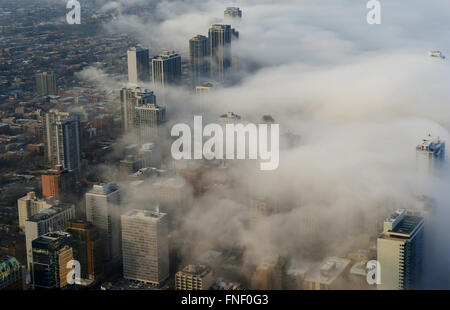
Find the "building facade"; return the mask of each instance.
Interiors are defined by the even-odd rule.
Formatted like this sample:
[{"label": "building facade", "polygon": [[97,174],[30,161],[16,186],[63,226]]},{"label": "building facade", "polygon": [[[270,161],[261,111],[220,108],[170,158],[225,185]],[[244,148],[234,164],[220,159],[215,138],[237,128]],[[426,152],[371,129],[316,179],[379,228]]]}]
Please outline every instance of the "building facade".
[{"label": "building facade", "polygon": [[123,273],[126,279],[136,280],[160,286],[169,276],[169,266],[168,227],[167,214],[156,211],[132,210],[121,216],[122,232]]},{"label": "building facade", "polygon": [[190,64],[192,77],[194,84],[195,84],[205,78],[210,76],[210,68],[209,45],[209,41],[207,37],[202,35],[198,35],[189,40]]},{"label": "building facade", "polygon": [[170,85],[177,85],[181,80],[181,56],[173,51],[165,51],[159,56],[152,58],[152,72],[154,87],[157,88],[164,87]]},{"label": "building facade", "polygon": [[214,284],[214,280],[211,269],[209,267],[202,265],[188,265],[182,270],[177,272],[175,278],[175,286],[177,290],[209,290]]},{"label": "building facade", "polygon": [[210,27],[208,34],[209,40],[209,48],[211,60],[210,67],[211,74],[211,78],[219,81],[223,81],[225,73],[231,67],[232,63],[231,54],[231,25],[215,24]]},{"label": "building facade", "polygon": [[122,126],[123,132],[127,133],[131,133],[135,131],[136,115],[135,108],[139,105],[156,104],[156,98],[153,92],[139,87],[133,88],[123,88],[120,93],[121,103]]},{"label": "building facade", "polygon": [[74,258],[80,262],[81,268],[81,278],[97,281],[102,273],[102,264],[103,248],[98,229],[89,222],[82,220],[70,220],[67,224],[67,232],[71,234],[74,240],[74,245],[75,253]]},{"label": "building facade", "polygon": [[38,95],[40,96],[57,95],[56,81],[55,77],[56,76],[52,73],[43,72],[41,73],[36,74],[36,90]]},{"label": "building facade", "polygon": [[15,257],[7,256],[2,256],[0,259],[0,290],[23,290],[25,287],[25,269]]},{"label": "building facade", "polygon": [[66,226],[67,222],[75,217],[75,206],[72,204],[60,204],[50,208],[41,210],[40,212],[28,218],[25,222],[25,228],[26,232],[25,237],[26,244],[27,262],[29,269],[33,258],[32,253],[32,242],[40,236],[52,231],[64,229]]},{"label": "building facade", "polygon": [[67,267],[68,263],[73,260],[73,239],[70,234],[57,231],[54,231],[41,236],[32,242],[32,247],[33,259],[31,277],[33,289],[44,289],[48,290],[55,289],[60,289],[65,287],[70,284],[67,280],[67,277],[71,269]]},{"label": "building facade", "polygon": [[19,223],[19,227],[25,232],[25,223],[26,219],[34,215],[44,209],[50,208],[57,204],[53,198],[41,199],[37,198],[34,192],[28,192],[27,195],[18,199],[18,207]]},{"label": "building facade", "polygon": [[112,183],[102,184],[94,185],[92,189],[85,195],[86,203],[86,219],[98,228],[100,237],[103,241],[104,248],[103,257],[103,262],[116,262],[120,261],[121,252],[120,243],[121,243],[120,236],[120,213],[121,199],[120,190],[118,186]]},{"label": "building facade", "polygon": [[67,201],[68,196],[67,194],[73,191],[75,187],[76,182],[76,178],[74,173],[67,169],[62,167],[62,165],[57,165],[52,169],[48,169],[45,173],[41,175],[42,191],[42,196],[45,198],[53,197],[54,199],[62,201]]},{"label": "building facade", "polygon": [[56,109],[52,109],[47,113],[45,114],[44,123],[44,136],[47,160],[49,164],[53,167],[60,164],[62,167],[70,170],[74,170],[77,175],[80,171],[81,165],[80,132],[80,122],[76,116],[66,112],[60,112]]},{"label": "building facade", "polygon": [[423,269],[423,258],[424,218],[416,216],[407,215],[405,209],[399,209],[386,219],[384,223],[383,232],[377,240],[377,259],[381,268],[381,284],[377,285],[377,289],[388,290],[416,289],[420,287]]},{"label": "building facade", "polygon": [[130,84],[138,85],[141,82],[150,82],[150,65],[149,50],[138,47],[132,47],[127,52],[128,74],[128,80]]}]

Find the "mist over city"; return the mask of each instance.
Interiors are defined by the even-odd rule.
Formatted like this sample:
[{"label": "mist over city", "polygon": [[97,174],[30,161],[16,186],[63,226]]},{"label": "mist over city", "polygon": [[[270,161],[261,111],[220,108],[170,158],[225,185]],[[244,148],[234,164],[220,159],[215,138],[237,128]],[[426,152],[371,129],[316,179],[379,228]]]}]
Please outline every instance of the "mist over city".
[{"label": "mist over city", "polygon": [[[0,218],[0,290],[438,290],[450,290],[450,192],[450,171],[445,147],[450,138],[450,63],[446,57],[450,50],[450,2],[443,0],[426,1],[322,0],[204,0],[78,0],[80,11],[62,1],[3,0],[0,4]],[[276,157],[277,163],[269,169],[260,168]],[[174,128],[184,128],[183,134],[176,134]],[[381,19],[376,7],[381,2]],[[372,10],[375,22],[369,23]]]}]

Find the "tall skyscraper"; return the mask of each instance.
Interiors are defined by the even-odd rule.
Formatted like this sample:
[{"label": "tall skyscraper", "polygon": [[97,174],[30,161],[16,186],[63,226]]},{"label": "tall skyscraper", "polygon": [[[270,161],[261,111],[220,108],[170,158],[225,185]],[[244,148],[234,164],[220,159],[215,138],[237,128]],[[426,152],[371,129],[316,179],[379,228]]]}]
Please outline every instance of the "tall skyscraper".
[{"label": "tall skyscraper", "polygon": [[190,62],[192,78],[195,84],[202,79],[208,77],[210,74],[209,61],[210,63],[209,50],[209,42],[207,37],[202,35],[198,35],[189,40],[190,58]]},{"label": "tall skyscraper", "polygon": [[71,269],[67,267],[67,263],[73,260],[73,239],[71,235],[63,232],[55,231],[43,235],[32,241],[32,248],[33,259],[32,268],[32,285],[34,289],[59,289],[65,287],[69,284],[67,281],[67,276]]},{"label": "tall skyscraper", "polygon": [[438,172],[440,168],[441,168],[445,158],[445,142],[434,136],[429,135],[420,141],[422,142],[417,145],[416,150],[417,170],[422,173],[430,174]]},{"label": "tall skyscraper", "polygon": [[121,201],[120,190],[118,186],[112,183],[95,185],[86,195],[86,219],[97,227],[99,230],[100,237],[103,241],[104,249],[103,260],[106,262],[110,262],[115,263],[120,261],[120,217],[121,213],[120,206]]},{"label": "tall skyscraper", "polygon": [[74,258],[80,262],[81,268],[81,278],[97,281],[102,272],[102,260],[103,252],[102,241],[99,234],[98,229],[89,222],[82,220],[70,220],[67,224],[67,232],[73,236],[74,240],[74,247],[75,251]]},{"label": "tall skyscraper", "polygon": [[377,259],[381,268],[381,284],[377,285],[377,289],[387,290],[416,289],[420,286],[422,277],[423,255],[424,221],[422,217],[406,215],[406,210],[400,208],[384,221],[383,231],[377,240]]},{"label": "tall skyscraper", "polygon": [[227,18],[227,17],[232,18],[241,18],[242,16],[242,11],[237,7],[227,7],[224,12],[224,17]]},{"label": "tall skyscraper", "polygon": [[179,83],[181,79],[181,56],[173,51],[165,51],[159,56],[152,58],[152,70],[153,80],[155,88],[162,87],[169,85],[175,85]]},{"label": "tall skyscraper", "polygon": [[120,93],[121,102],[122,122],[122,127],[123,131],[129,133],[134,132],[135,129],[136,117],[135,107],[139,105],[156,104],[156,98],[153,92],[139,87],[133,88],[123,88]]},{"label": "tall skyscraper", "polygon": [[44,73],[40,73],[36,74],[36,90],[39,96],[55,95],[57,94],[56,83],[55,75],[52,73],[42,72]]},{"label": "tall skyscraper", "polygon": [[177,272],[175,278],[175,286],[177,290],[209,290],[214,283],[214,279],[212,273],[211,268],[203,265],[188,265],[182,270]]},{"label": "tall skyscraper", "polygon": [[40,212],[28,218],[25,222],[26,235],[25,233],[26,247],[27,258],[28,268],[32,263],[32,241],[44,234],[51,231],[65,229],[67,222],[75,217],[75,206],[72,204],[60,204],[50,208],[41,210]]},{"label": "tall skyscraper", "polygon": [[36,197],[35,192],[28,192],[27,195],[18,199],[18,207],[19,223],[19,227],[23,230],[25,230],[25,223],[26,219],[30,217],[44,209],[47,209],[57,204],[53,198],[44,199],[40,199]]},{"label": "tall skyscraper", "polygon": [[215,24],[210,27],[208,34],[209,38],[209,47],[211,59],[211,77],[219,81],[224,79],[224,75],[226,71],[230,68],[232,63],[231,54],[231,26],[229,25]]},{"label": "tall skyscraper", "polygon": [[138,47],[134,47],[127,50],[128,72],[128,81],[132,84],[137,85],[141,82],[149,82],[150,80],[149,50]]},{"label": "tall skyscraper", "polygon": [[132,210],[121,216],[122,230],[123,275],[127,279],[136,280],[160,286],[169,276],[169,260],[168,237],[168,226],[167,215],[158,211]]},{"label": "tall skyscraper", "polygon": [[60,112],[56,109],[52,109],[47,113],[45,114],[44,127],[44,136],[47,160],[52,167],[59,165],[70,170],[74,170],[76,175],[80,174],[81,162],[80,139],[80,124],[78,119],[76,116],[66,112]]},{"label": "tall skyscraper", "polygon": [[62,165],[57,165],[52,169],[48,169],[45,173],[41,175],[42,190],[42,194],[44,198],[53,197],[57,200],[66,201],[69,197],[68,193],[72,192],[74,190],[76,181],[75,174],[71,171],[62,167]]},{"label": "tall skyscraper", "polygon": [[143,104],[136,106],[135,111],[135,126],[139,144],[143,144],[149,142],[154,141],[158,134],[158,127],[166,121],[166,112],[165,107],[161,107],[155,104]]}]

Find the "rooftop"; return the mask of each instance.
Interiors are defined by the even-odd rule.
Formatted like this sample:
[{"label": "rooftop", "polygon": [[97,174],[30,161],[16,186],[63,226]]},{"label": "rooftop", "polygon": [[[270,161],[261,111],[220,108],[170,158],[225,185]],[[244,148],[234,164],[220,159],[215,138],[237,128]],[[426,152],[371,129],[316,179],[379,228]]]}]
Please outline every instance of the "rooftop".
[{"label": "rooftop", "polygon": [[159,212],[159,206],[157,206],[155,211],[142,210],[136,209],[131,210],[125,213],[123,216],[130,217],[132,217],[144,219],[160,219],[167,215],[168,214]]},{"label": "rooftop", "polygon": [[40,210],[40,211],[27,219],[26,221],[33,222],[38,222],[47,219],[68,209],[73,207],[73,205],[72,204],[68,204],[60,203],[60,204],[53,206],[49,208]]},{"label": "rooftop", "polygon": [[194,275],[202,277],[208,274],[211,270],[210,268],[204,265],[192,265],[192,264],[183,268],[183,269],[181,272],[184,274]]}]

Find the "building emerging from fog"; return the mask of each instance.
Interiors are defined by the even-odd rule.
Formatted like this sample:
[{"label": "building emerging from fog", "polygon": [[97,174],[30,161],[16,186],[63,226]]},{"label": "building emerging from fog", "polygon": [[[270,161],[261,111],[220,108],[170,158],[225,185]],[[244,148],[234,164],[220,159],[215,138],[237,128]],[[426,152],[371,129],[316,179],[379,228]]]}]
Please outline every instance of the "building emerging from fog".
[{"label": "building emerging from fog", "polygon": [[384,225],[383,232],[379,237],[377,241],[377,259],[380,264],[381,270],[381,284],[377,285],[377,289],[388,290],[415,289],[419,288],[422,276],[423,254],[424,219],[421,217],[406,215],[406,210],[400,209],[393,213],[390,217],[385,220]]},{"label": "building emerging from fog", "polygon": [[351,260],[345,258],[335,257],[329,257],[320,265],[308,271],[305,278],[304,283],[305,289],[310,290],[328,290],[345,289],[345,281],[344,276],[349,270],[351,266]]},{"label": "building emerging from fog", "polygon": [[202,265],[188,265],[182,270],[177,272],[175,276],[175,286],[177,290],[209,290],[214,284],[214,280],[211,269],[209,267]]},{"label": "building emerging from fog", "polygon": [[420,141],[416,148],[417,169],[419,172],[426,173],[432,173],[436,172],[440,169],[443,162],[445,158],[445,142],[434,136],[429,135]]},{"label": "building emerging from fog", "polygon": [[198,35],[189,40],[190,62],[192,77],[195,84],[200,80],[210,75],[210,69],[209,62],[210,62],[209,55],[209,41],[207,37],[202,35]]},{"label": "building emerging from fog", "polygon": [[112,183],[102,184],[94,185],[91,191],[86,194],[86,219],[97,227],[99,230],[100,237],[103,241],[104,249],[104,253],[103,257],[104,261],[115,263],[120,261],[120,211],[121,197],[119,187]]},{"label": "building emerging from fog", "polygon": [[33,263],[32,266],[32,284],[34,289],[60,289],[68,285],[67,276],[71,269],[67,268],[67,263],[73,260],[73,240],[70,234],[57,231],[55,232],[51,232],[41,236],[32,242]]},{"label": "building emerging from fog", "polygon": [[231,25],[215,24],[210,27],[208,34],[209,40],[209,48],[211,60],[210,68],[211,74],[211,78],[221,81],[224,79],[224,75],[226,71],[230,68],[232,64],[231,53]]},{"label": "building emerging from fog", "polygon": [[165,107],[161,107],[155,104],[157,103],[150,104],[141,104],[135,107],[135,129],[137,134],[138,142],[141,145],[145,143],[150,142],[155,139],[158,135],[158,129],[166,120],[166,111]]},{"label": "building emerging from fog", "polygon": [[141,82],[150,82],[150,77],[149,50],[138,47],[133,47],[135,48],[131,48],[127,51],[128,73],[128,80],[130,84],[138,85]]},{"label": "building emerging from fog", "polygon": [[227,17],[234,18],[242,18],[242,11],[237,7],[227,7],[224,12],[224,17],[227,18]]},{"label": "building emerging from fog", "polygon": [[52,73],[42,72],[44,73],[39,73],[35,75],[36,81],[36,90],[39,96],[57,95],[56,82],[55,75]]},{"label": "building emerging from fog", "polygon": [[173,51],[165,51],[159,56],[152,58],[152,69],[153,81],[155,88],[162,87],[169,85],[174,85],[178,84],[181,80],[181,56]]},{"label": "building emerging from fog", "polygon": [[139,87],[132,88],[124,88],[120,91],[122,124],[122,128],[125,133],[129,133],[134,132],[136,120],[136,113],[135,108],[139,105],[156,104],[156,98],[153,92]]},{"label": "building emerging from fog", "polygon": [[158,286],[162,285],[169,276],[169,266],[168,227],[167,214],[158,211],[132,210],[121,216],[122,234],[123,272],[124,278],[149,283]]},{"label": "building emerging from fog", "polygon": [[75,115],[65,112],[61,112],[55,109],[51,109],[48,113],[45,114],[44,125],[44,131],[45,151],[48,163],[53,167],[57,165],[61,165],[64,168],[75,171],[76,175],[80,172],[81,164],[80,133],[80,123],[78,119]]}]

